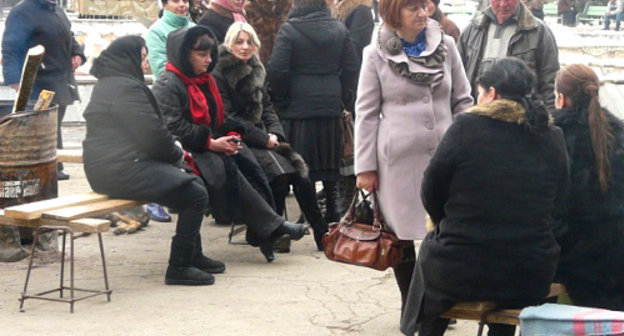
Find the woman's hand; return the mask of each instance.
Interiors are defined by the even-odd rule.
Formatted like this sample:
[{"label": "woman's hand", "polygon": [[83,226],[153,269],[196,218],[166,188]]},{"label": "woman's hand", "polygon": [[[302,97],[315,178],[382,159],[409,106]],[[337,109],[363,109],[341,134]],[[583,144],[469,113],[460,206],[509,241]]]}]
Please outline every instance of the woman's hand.
[{"label": "woman's hand", "polygon": [[278,139],[276,135],[271,133],[269,133],[269,140],[267,141],[266,148],[271,149],[279,145]]},{"label": "woman's hand", "polygon": [[367,171],[369,172],[364,172],[357,175],[356,184],[358,188],[363,189],[371,193],[378,189],[379,185],[378,176],[376,171]]},{"label": "woman's hand", "polygon": [[224,153],[227,155],[233,155],[238,154],[238,151],[243,149],[240,143],[240,137],[233,135],[225,136],[216,139],[212,139],[210,142],[210,150],[216,152]]}]

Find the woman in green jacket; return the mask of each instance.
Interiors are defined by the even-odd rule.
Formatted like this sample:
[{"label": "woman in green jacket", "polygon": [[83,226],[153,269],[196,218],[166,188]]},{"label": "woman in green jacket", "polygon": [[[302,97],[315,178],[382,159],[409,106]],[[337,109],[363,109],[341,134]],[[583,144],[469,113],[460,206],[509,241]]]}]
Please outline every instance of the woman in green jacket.
[{"label": "woman in green jacket", "polygon": [[164,69],[167,60],[166,51],[166,43],[167,37],[171,31],[181,28],[195,26],[188,18],[189,11],[189,0],[160,0],[163,7],[162,15],[149,29],[146,38],[146,44],[149,51],[148,59],[155,81]]}]

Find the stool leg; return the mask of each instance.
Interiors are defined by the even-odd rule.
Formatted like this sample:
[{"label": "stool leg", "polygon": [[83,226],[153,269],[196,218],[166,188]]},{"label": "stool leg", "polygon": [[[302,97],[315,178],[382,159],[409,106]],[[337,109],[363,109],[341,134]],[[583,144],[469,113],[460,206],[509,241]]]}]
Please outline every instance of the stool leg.
[{"label": "stool leg", "polygon": [[73,231],[69,231],[70,233],[70,250],[71,248],[70,255],[70,313],[74,313],[74,301],[75,297],[74,288],[74,240]]},{"label": "stool leg", "polygon": [[479,322],[479,326],[477,336],[482,336],[483,334],[484,328],[484,324],[483,322]]},{"label": "stool leg", "polygon": [[[105,286],[106,291],[109,291],[109,286],[107,274],[107,270],[104,251],[103,245],[103,241],[101,233],[98,233],[98,237],[99,241],[101,255],[102,261],[104,278]],[[110,292],[108,292],[107,295],[107,301],[110,302],[111,300],[110,296]]]},{"label": "stool leg", "polygon": [[38,241],[39,235],[39,230],[38,228],[35,232],[34,238],[32,244],[31,254],[25,282],[23,291],[21,296],[20,305],[20,312],[24,312],[23,308],[26,294],[33,263],[35,251],[35,248]]},{"label": "stool leg", "polygon": [[62,230],[63,237],[62,242],[61,261],[60,282],[60,298],[64,297],[63,296],[64,276],[64,268],[65,264],[64,259],[65,261],[66,241],[66,231]]}]

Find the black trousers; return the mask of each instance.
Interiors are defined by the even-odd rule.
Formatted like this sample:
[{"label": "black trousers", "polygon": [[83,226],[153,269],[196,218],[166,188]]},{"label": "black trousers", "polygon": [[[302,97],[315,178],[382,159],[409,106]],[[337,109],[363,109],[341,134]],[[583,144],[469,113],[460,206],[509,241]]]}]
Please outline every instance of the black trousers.
[{"label": "black trousers", "polygon": [[179,209],[178,219],[176,225],[176,232],[174,237],[186,241],[194,243],[201,227],[205,209],[208,203],[208,195],[204,185],[199,178],[194,180],[193,182],[184,184],[168,193],[150,201],[172,208]]},{"label": "black trousers", "polygon": [[[246,147],[233,157],[239,170],[247,181],[270,207],[274,210],[277,210],[271,187],[264,171],[251,151]],[[226,198],[217,199],[211,199],[212,210],[212,214],[216,222],[221,223],[246,223],[240,211],[231,211],[231,209],[236,207],[229,204]]]},{"label": "black trousers", "polygon": [[[247,225],[247,240],[250,244],[255,245],[268,239],[272,232],[284,222],[283,218],[277,214],[272,206],[272,194],[263,195],[255,189],[242,172],[235,166],[228,169],[235,169],[233,179],[228,180],[225,163],[219,154],[211,152],[202,152],[194,155],[209,195],[211,208],[214,214],[217,209],[231,210],[235,218],[239,218],[241,222]],[[236,200],[227,199],[230,192],[229,187],[236,188]],[[269,203],[266,199],[269,195],[271,199]]]}]

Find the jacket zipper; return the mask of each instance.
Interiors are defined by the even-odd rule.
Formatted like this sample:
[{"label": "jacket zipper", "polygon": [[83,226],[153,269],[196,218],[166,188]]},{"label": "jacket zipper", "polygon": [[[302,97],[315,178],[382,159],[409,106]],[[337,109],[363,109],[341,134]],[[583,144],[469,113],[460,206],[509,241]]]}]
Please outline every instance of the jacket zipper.
[{"label": "jacket zipper", "polygon": [[276,158],[270,150],[268,152],[269,156],[273,159],[275,163],[278,167],[282,174],[283,174],[287,173],[285,171]]}]

